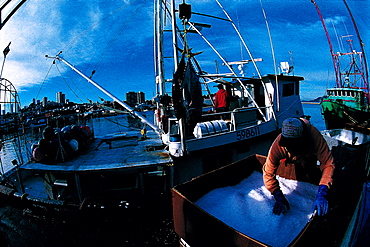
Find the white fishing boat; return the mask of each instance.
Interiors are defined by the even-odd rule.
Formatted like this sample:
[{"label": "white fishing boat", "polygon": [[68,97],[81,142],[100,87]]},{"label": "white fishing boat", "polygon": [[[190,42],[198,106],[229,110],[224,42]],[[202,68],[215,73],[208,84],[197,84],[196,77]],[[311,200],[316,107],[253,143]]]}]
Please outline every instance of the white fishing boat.
[{"label": "white fishing boat", "polygon": [[[174,159],[175,167],[175,184],[180,183],[211,170],[246,157],[256,152],[267,153],[269,147],[281,127],[282,121],[289,117],[301,117],[303,113],[299,94],[300,90],[300,82],[304,77],[290,75],[292,68],[287,62],[281,62],[280,72],[271,68],[276,74],[262,75],[256,63],[264,60],[253,57],[243,37],[230,16],[223,7],[219,1],[216,1],[224,16],[213,16],[209,13],[201,14],[192,12],[191,5],[184,3],[180,4],[178,10],[175,1],[169,1],[164,5],[156,5],[156,39],[158,44],[163,44],[167,40],[173,48],[171,55],[168,50],[164,50],[162,45],[156,46],[157,70],[156,76],[157,86],[157,108],[155,112],[155,124],[163,130],[161,137]],[[233,45],[221,51],[206,36],[226,27],[232,31],[238,39],[237,43],[242,44],[243,50],[240,55],[247,52],[249,59],[227,60],[227,53],[235,50]],[[216,113],[215,104],[211,88],[222,84],[229,95],[229,110]],[[209,54],[214,54],[215,58],[205,58],[203,53],[191,45],[204,43]],[[214,71],[206,71],[201,65],[210,61],[216,61]],[[217,24],[212,27],[206,23],[200,23],[208,19],[218,20]],[[169,57],[173,59],[171,63],[172,69],[165,69]],[[172,22],[165,25],[161,16],[165,16]],[[252,67],[251,71],[245,71],[248,64]],[[172,87],[172,91],[166,91],[169,83]],[[176,71],[168,75],[164,71]],[[222,64],[225,68],[219,68],[217,64]],[[209,93],[204,96],[202,92]]]},{"label": "white fishing boat", "polygon": [[[154,122],[148,119],[97,83],[63,58],[61,52],[54,56],[46,56],[53,59],[53,63],[60,62],[66,65],[122,106],[133,116],[137,118],[153,130],[107,136],[96,140],[80,155],[68,160],[63,159],[54,164],[46,164],[37,158],[29,162],[21,163],[3,176],[3,194],[25,204],[45,204],[55,206],[68,204],[80,209],[85,207],[108,204],[120,205],[139,195],[145,197],[147,193],[146,187],[150,186],[153,176],[162,183],[158,193],[168,192],[171,186],[187,180],[213,169],[243,158],[257,150],[261,153],[266,153],[270,144],[277,134],[283,120],[288,117],[301,117],[303,113],[299,95],[299,84],[303,77],[289,75],[289,65],[280,73],[261,75],[256,62],[263,60],[253,58],[240,32],[220,2],[216,1],[225,17],[197,14],[191,11],[191,5],[181,3],[177,11],[175,1],[163,2],[159,0],[155,8],[156,71],[157,95],[154,99],[156,103]],[[250,56],[249,60],[227,61],[206,37],[207,31],[201,32],[200,27],[206,28],[210,25],[196,23],[197,15],[209,18],[216,18],[229,24]],[[192,42],[196,43],[196,37],[200,38],[227,68],[228,72],[207,72],[201,69],[203,54],[192,52]],[[212,84],[222,84],[230,94],[229,111],[219,113],[205,112],[204,99],[210,99],[212,108],[214,104],[210,88]],[[165,41],[171,40],[172,53],[174,73],[169,78],[165,73]],[[244,72],[240,74],[231,66],[236,65],[241,69],[247,63],[253,64],[256,76],[247,76]],[[170,37],[165,37],[167,27],[172,31]],[[164,19],[171,19],[171,24],[165,25]],[[172,87],[172,91],[167,93],[168,83]],[[121,182],[123,177],[129,177],[125,183]],[[37,181],[38,186],[27,184]],[[52,193],[45,193],[50,186]],[[63,146],[59,145],[62,149],[56,153],[63,153]],[[202,86],[208,94],[204,96]],[[46,178],[46,188],[43,186]],[[145,139],[140,135],[144,133]]]}]

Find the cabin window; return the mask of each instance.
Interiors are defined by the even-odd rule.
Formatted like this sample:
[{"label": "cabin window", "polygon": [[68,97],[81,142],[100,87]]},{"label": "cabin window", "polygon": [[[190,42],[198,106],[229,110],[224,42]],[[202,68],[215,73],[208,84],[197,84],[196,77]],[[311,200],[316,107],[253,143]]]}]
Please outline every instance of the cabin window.
[{"label": "cabin window", "polygon": [[178,121],[173,121],[172,123],[171,121],[170,134],[173,135],[179,134],[179,128]]},{"label": "cabin window", "polygon": [[282,96],[285,97],[290,96],[295,94],[295,87],[294,83],[290,83],[288,84],[284,84],[283,87],[283,91]]}]

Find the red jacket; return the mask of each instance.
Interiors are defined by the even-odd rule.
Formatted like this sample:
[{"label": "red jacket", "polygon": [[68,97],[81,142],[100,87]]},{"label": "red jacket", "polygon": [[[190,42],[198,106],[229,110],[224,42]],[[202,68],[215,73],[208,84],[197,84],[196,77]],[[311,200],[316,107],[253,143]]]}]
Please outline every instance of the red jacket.
[{"label": "red jacket", "polygon": [[215,97],[215,108],[226,107],[228,107],[228,95],[227,91],[223,89],[220,89],[216,92]]},{"label": "red jacket", "polygon": [[[293,156],[286,148],[279,145],[279,142],[281,138],[281,133],[276,139],[270,148],[266,162],[263,167],[263,178],[265,186],[271,193],[280,187],[276,177],[276,172],[280,164],[281,165],[285,165],[290,169],[294,169],[297,176],[301,173],[310,169],[312,170],[318,168],[321,170],[321,177],[319,185],[326,185],[330,187],[335,166],[334,165],[334,160],[325,140],[319,131],[306,120],[302,120],[306,123],[308,133],[311,145],[305,147],[304,155],[297,156]],[[320,167],[317,166],[317,160],[320,161]],[[289,166],[286,164],[294,164]]]}]

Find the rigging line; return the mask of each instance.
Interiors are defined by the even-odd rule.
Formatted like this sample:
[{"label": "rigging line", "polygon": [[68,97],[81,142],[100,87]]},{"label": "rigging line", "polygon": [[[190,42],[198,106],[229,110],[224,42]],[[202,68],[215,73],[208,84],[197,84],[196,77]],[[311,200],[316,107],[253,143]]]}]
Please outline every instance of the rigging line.
[{"label": "rigging line", "polygon": [[[117,127],[119,132],[122,133],[121,127],[120,124],[116,124]],[[118,122],[117,115],[113,118],[116,120],[113,121],[112,119],[112,122],[116,122],[117,123]]]},{"label": "rigging line", "polygon": [[[141,128],[129,127],[131,126],[124,125],[118,122],[119,120],[118,121],[117,117],[116,115],[116,120],[113,120],[107,117],[104,117],[104,119],[113,123],[117,125],[118,126],[124,127],[130,129],[137,130],[141,130]],[[119,131],[121,132],[120,128]]]},{"label": "rigging line", "polygon": [[[82,103],[84,102],[75,92],[67,82],[61,72],[57,64],[56,63],[56,67],[60,75],[65,83],[71,91]],[[88,99],[85,95],[84,96]],[[83,94],[82,91],[81,93]]]},{"label": "rigging line", "polygon": [[36,99],[38,99],[38,97],[45,82],[47,77],[48,77],[49,74],[54,63],[55,62],[53,62],[50,67],[41,85],[35,98]]},{"label": "rigging line", "polygon": [[334,23],[331,19],[331,23],[335,34],[335,38],[336,37],[339,49],[339,51],[344,51],[343,43],[342,42],[340,38]]},{"label": "rigging line", "polygon": [[111,41],[105,50],[100,60],[95,67],[95,71],[100,66],[103,60],[107,54],[110,49],[121,34],[123,31],[131,21],[133,18],[138,12],[142,7],[148,0],[145,0],[139,5],[132,15],[128,18],[126,22],[123,23],[123,24],[116,35],[115,36]]},{"label": "rigging line", "polygon": [[[265,92],[267,92],[266,85],[265,87],[265,83],[263,80],[260,72],[252,55],[242,36],[237,28],[235,24],[231,18],[218,0],[216,0],[216,1],[227,17],[230,21],[235,30],[243,44],[249,55],[251,59],[257,73],[258,73],[259,79],[260,79]],[[256,106],[263,117],[264,121],[267,121],[265,116],[262,112],[262,111],[249,92],[245,87],[241,80],[237,78],[237,79],[245,89],[248,94],[250,98]],[[276,117],[274,111],[273,112],[272,110],[274,119],[276,119]],[[271,106],[272,108],[272,103],[270,99]]]},{"label": "rigging line", "polygon": [[[216,49],[202,33],[190,22],[188,22],[188,23],[192,29],[193,28],[203,39],[218,56],[228,68],[231,72],[236,78],[236,79],[240,84],[243,88],[247,94],[247,95],[252,101],[257,108],[264,120],[264,121],[268,121],[257,103],[240,79],[241,78],[238,78],[236,73],[232,67],[230,65],[225,59]],[[261,77],[262,85],[264,84]]]},{"label": "rigging line", "polygon": [[[67,75],[70,80],[79,91],[87,100],[87,101],[91,101],[91,99],[84,94],[81,89],[77,86],[64,68],[63,66],[61,67],[64,69],[64,73]],[[87,80],[80,79],[79,81],[82,83],[84,83],[87,89],[92,93],[98,98],[100,98],[100,97],[95,91],[90,88],[92,87],[90,87],[88,82],[85,81]],[[80,99],[82,103],[84,101]],[[63,77],[62,74],[61,76]]]},{"label": "rigging line", "polygon": [[[115,116],[115,121],[109,118],[110,117],[103,116],[100,118],[104,118],[106,120],[111,122],[115,124],[129,129],[140,130],[142,129],[138,128],[132,127],[119,123],[120,120],[116,119],[119,117],[117,116]],[[107,108],[109,109],[111,107],[107,107],[100,104],[97,105],[102,109]],[[113,110],[118,110],[116,109],[115,109]],[[127,114],[129,113],[125,113]],[[130,115],[126,115],[128,116]]]},{"label": "rigging line", "polygon": [[[62,65],[62,67],[64,70],[64,74],[66,74],[67,75],[69,79],[74,85],[78,90],[87,100],[88,101],[90,101],[90,98],[86,96],[83,92],[74,82],[70,76],[67,72],[67,71]],[[94,95],[95,93],[95,96],[99,98],[99,95],[88,86],[88,82],[87,84],[85,84],[86,88],[88,88]],[[81,83],[86,83],[86,81],[81,79],[80,81]],[[80,99],[82,103],[84,101]],[[62,74],[61,76],[63,77]],[[78,95],[77,97],[79,98]]]},{"label": "rigging line", "polygon": [[218,0],[216,0],[216,1],[220,7],[223,11],[224,13],[230,21],[231,23],[238,35],[248,53],[248,54],[251,59],[256,71],[257,72],[260,79],[262,79],[261,73],[260,72],[257,66],[256,62],[255,62],[250,50],[246,44],[243,38],[240,33],[235,24],[230,17],[226,11]]}]

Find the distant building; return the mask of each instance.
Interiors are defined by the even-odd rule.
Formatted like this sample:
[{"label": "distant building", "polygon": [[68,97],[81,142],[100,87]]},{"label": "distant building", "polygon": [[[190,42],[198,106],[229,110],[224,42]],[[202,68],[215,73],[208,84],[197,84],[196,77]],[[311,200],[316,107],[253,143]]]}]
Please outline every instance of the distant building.
[{"label": "distant building", "polygon": [[47,97],[43,97],[42,102],[42,106],[45,107],[47,105],[48,101]]},{"label": "distant building", "polygon": [[127,92],[126,95],[126,101],[129,105],[134,106],[137,104],[145,103],[145,93],[141,92]]},{"label": "distant building", "polygon": [[126,95],[126,102],[130,105],[132,106],[136,104],[137,103],[137,99],[136,94],[135,92],[127,92]]},{"label": "distant building", "polygon": [[145,93],[141,92],[138,92],[137,95],[138,102],[136,103],[142,104],[140,103],[145,103]]},{"label": "distant building", "polygon": [[61,92],[57,92],[56,97],[56,99],[57,103],[61,104],[65,104],[65,94],[64,94]]}]

